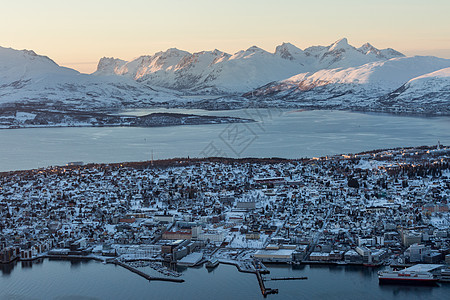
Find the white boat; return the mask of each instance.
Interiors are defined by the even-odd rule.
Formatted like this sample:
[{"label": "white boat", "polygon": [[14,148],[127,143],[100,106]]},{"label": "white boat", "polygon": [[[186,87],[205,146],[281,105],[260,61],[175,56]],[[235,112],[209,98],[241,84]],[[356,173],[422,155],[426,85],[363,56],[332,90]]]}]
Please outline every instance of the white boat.
[{"label": "white boat", "polygon": [[424,265],[420,264],[398,271],[391,270],[387,271],[379,271],[378,274],[379,283],[381,284],[385,283],[396,284],[412,284],[433,285],[438,282],[439,278],[434,275],[431,271],[437,269],[441,265]]},{"label": "white boat", "polygon": [[425,284],[433,284],[439,280],[430,273],[429,272],[421,273],[414,272],[394,271],[380,271],[378,273],[379,283],[396,283],[400,284],[402,283]]}]

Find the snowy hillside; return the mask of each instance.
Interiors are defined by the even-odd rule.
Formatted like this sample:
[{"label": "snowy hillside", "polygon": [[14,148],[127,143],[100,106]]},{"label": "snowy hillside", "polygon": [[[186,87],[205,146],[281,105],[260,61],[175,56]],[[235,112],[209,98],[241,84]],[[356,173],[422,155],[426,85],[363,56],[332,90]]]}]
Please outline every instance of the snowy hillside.
[{"label": "snowy hillside", "polygon": [[380,99],[380,102],[384,105],[388,105],[399,108],[404,107],[410,107],[417,111],[423,110],[423,103],[426,103],[428,109],[432,111],[443,113],[450,113],[450,68],[445,68],[440,70],[417,77],[412,79],[393,92]]},{"label": "snowy hillside", "polygon": [[232,55],[217,50],[211,51],[204,51],[192,54],[188,52],[172,48],[164,52],[159,52],[151,56],[142,56],[129,62],[113,58],[102,58],[94,75],[118,75],[154,85],[196,93],[242,93],[273,81],[281,80],[303,72],[312,72],[324,69],[343,67],[355,67],[368,63],[403,56],[403,54],[391,49],[378,50],[368,43],[359,48],[349,45],[347,39],[343,38],[328,46],[316,46],[302,50],[291,44],[287,43],[277,46],[275,52],[271,53],[255,46],[240,51]]},{"label": "snowy hillside", "polygon": [[61,67],[48,57],[44,56],[38,55],[32,50],[16,50],[9,48],[0,47],[0,84],[2,87],[13,83],[20,85],[28,80],[49,74],[68,75],[76,75],[80,72],[67,68]]},{"label": "snowy hillside", "polygon": [[374,100],[396,89],[415,77],[444,68],[450,67],[450,60],[433,57],[415,56],[417,57],[404,57],[370,63],[357,67],[330,69],[326,69],[311,73],[302,73],[287,79],[269,84],[246,94],[247,98],[263,98],[280,99],[302,103],[312,106],[340,106],[344,103],[357,106],[369,106],[373,104]]},{"label": "snowy hillside", "polygon": [[91,75],[81,74],[77,71],[60,66],[47,57],[38,55],[34,51],[24,50],[17,50],[0,47],[0,105],[7,106],[19,104],[38,105],[42,108],[47,107],[60,107],[80,109],[121,107],[131,102],[135,105],[155,101],[165,101],[176,98],[175,93],[158,92],[144,84],[140,84],[130,79],[113,76],[106,76],[100,77]]}]

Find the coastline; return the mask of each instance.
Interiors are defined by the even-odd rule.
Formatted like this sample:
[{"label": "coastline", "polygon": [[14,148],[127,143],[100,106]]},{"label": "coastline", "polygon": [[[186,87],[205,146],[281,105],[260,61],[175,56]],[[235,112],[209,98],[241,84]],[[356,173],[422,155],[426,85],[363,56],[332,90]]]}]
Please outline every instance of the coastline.
[{"label": "coastline", "polygon": [[[153,113],[141,116],[120,115],[114,114],[106,109],[103,113],[102,110],[94,111],[85,110],[81,111],[67,110],[58,111],[27,108],[0,108],[0,116],[4,119],[10,118],[10,121],[2,121],[0,124],[0,129],[58,128],[101,127],[140,127],[144,128],[149,127],[164,127],[188,125],[228,124],[235,123],[247,123],[256,122],[255,120],[228,116],[211,116],[180,113],[171,113],[169,109],[197,109],[211,112],[218,111],[228,111],[232,112],[236,110],[257,109],[297,110],[306,111],[339,111],[375,115],[399,116],[425,118],[450,117],[450,112],[405,110],[364,107],[352,107],[301,105],[264,105],[264,103],[258,103],[255,105],[245,105],[233,107],[224,106],[220,106],[213,108],[194,105],[177,106],[161,105],[138,107],[133,107],[132,109],[166,109],[170,112],[158,113]],[[28,120],[16,120],[15,117],[11,117],[11,113],[22,113],[33,115],[42,114],[46,116],[38,121]],[[147,119],[161,116],[179,118],[179,120],[174,120],[167,122],[160,119],[156,122]],[[52,123],[55,116],[57,119],[68,118],[69,121]],[[183,117],[192,118],[197,118],[198,121],[188,121],[182,120]],[[82,121],[90,118],[88,122]],[[125,111],[131,109],[125,107]],[[116,113],[121,110],[115,110]]]}]

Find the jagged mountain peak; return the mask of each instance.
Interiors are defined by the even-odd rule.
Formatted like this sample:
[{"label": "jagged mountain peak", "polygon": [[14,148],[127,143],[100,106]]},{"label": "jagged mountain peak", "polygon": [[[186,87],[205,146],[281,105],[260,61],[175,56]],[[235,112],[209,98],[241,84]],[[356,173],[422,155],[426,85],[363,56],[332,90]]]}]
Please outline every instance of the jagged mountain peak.
[{"label": "jagged mountain peak", "polygon": [[342,53],[347,52],[351,52],[356,49],[348,43],[348,38],[342,38],[327,46],[312,46],[305,49],[304,52],[307,56],[312,56],[322,60],[325,58],[329,59],[334,56],[340,56],[336,58],[332,58],[333,62],[332,64],[336,62],[342,58]]},{"label": "jagged mountain peak", "polygon": [[304,51],[294,45],[290,43],[283,42],[282,44],[277,46],[275,50],[275,55],[277,55],[284,59],[293,60],[297,57],[296,56],[302,55],[303,56],[304,55]]},{"label": "jagged mountain peak", "polygon": [[379,49],[367,42],[357,49],[359,51],[365,55],[375,55],[377,58],[382,59],[388,59],[400,57],[404,57],[405,56],[401,53],[391,48],[383,49]]},{"label": "jagged mountain peak", "polygon": [[182,50],[175,48],[170,48],[165,51],[161,51],[156,53],[154,56],[167,57],[182,57],[187,55],[191,55],[191,53],[187,51]]},{"label": "jagged mountain peak", "polygon": [[338,40],[329,46],[329,51],[332,51],[344,49],[353,48],[353,47],[349,45],[348,40],[348,39],[344,37]]},{"label": "jagged mountain peak", "polygon": [[367,54],[367,52],[372,51],[378,51],[380,50],[376,48],[368,42],[367,42],[361,46],[361,47],[357,49],[360,50],[362,53]]},{"label": "jagged mountain peak", "polygon": [[364,44],[359,48],[356,49],[365,55],[374,55],[379,58],[383,58],[383,56],[380,50],[374,47],[374,46],[367,42],[367,43]]},{"label": "jagged mountain peak", "polygon": [[296,47],[296,46],[289,42],[283,42],[282,44],[277,46],[277,48],[280,47],[286,47],[290,48],[292,47],[296,48],[300,50],[300,49]]},{"label": "jagged mountain peak", "polygon": [[208,55],[219,56],[228,55],[228,54],[224,52],[217,49],[213,49],[215,50],[207,51],[202,51],[193,53],[194,56]]},{"label": "jagged mountain peak", "polygon": [[240,54],[241,53],[245,55],[258,53],[259,54],[270,54],[269,52],[255,45],[254,45],[243,51],[240,51],[236,54]]},{"label": "jagged mountain peak", "polygon": [[266,51],[261,48],[255,45],[254,45],[250,47],[246,50],[244,51],[249,52],[257,52],[259,51],[264,52]]},{"label": "jagged mountain peak", "polygon": [[125,63],[125,61],[124,60],[112,57],[103,57],[99,60],[98,67],[100,69],[101,69],[108,65],[110,65],[112,63]]},{"label": "jagged mountain peak", "polygon": [[93,74],[100,75],[105,75],[118,74],[121,67],[126,64],[126,61],[117,58],[111,57],[104,57],[99,60],[99,61],[96,72]]},{"label": "jagged mountain peak", "polygon": [[367,42],[360,47],[362,48],[370,48],[368,49],[373,48],[375,47],[368,42]]},{"label": "jagged mountain peak", "polygon": [[247,59],[251,57],[274,56],[273,55],[273,54],[268,52],[265,50],[259,47],[255,46],[252,46],[245,50],[240,50],[230,57],[231,60],[242,59]]}]

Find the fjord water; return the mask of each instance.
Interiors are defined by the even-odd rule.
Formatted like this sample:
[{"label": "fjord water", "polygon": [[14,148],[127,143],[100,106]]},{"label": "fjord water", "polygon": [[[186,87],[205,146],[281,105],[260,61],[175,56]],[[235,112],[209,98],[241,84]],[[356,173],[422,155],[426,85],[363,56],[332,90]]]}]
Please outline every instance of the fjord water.
[{"label": "fjord water", "polygon": [[362,151],[383,148],[437,144],[438,140],[443,144],[450,144],[450,117],[421,117],[360,113],[341,111],[292,111],[272,109],[254,109],[230,111],[212,111],[180,109],[174,110],[154,109],[130,111],[125,113],[140,115],[153,112],[191,113],[224,116],[235,116],[254,119],[258,122],[246,124],[219,124],[142,128],[118,127],[97,127],[37,128],[6,130],[0,130],[0,171],[38,168],[53,165],[63,165],[70,161],[98,162],[150,161],[153,152],[154,159],[180,157],[224,156],[233,157],[276,157],[295,158],[321,156],[345,153],[356,153]]},{"label": "fjord water", "polygon": [[[45,260],[40,263],[17,263],[13,269],[4,265],[0,265],[0,299],[62,299],[66,300],[71,299],[181,299],[263,299],[255,274],[239,273],[234,266],[220,264],[212,273],[203,267],[185,269],[181,278],[185,279],[185,283],[175,283],[154,281],[150,282],[120,266],[108,265],[93,261],[59,261]],[[271,265],[269,277],[308,277],[308,280],[267,281],[265,286],[279,289],[279,295],[268,295],[269,299],[426,299],[446,299],[450,293],[450,284],[441,284],[435,287],[417,286],[401,286],[379,285],[375,269],[352,266],[302,266],[296,270],[286,265]]]}]

